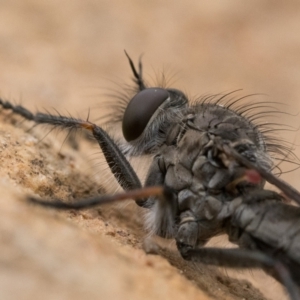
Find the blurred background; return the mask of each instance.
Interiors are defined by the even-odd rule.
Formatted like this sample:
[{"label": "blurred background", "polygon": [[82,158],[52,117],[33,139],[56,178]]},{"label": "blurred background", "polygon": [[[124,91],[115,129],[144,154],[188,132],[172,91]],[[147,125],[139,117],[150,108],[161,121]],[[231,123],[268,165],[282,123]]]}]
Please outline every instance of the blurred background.
[{"label": "blurred background", "polygon": [[[103,113],[100,103],[109,99],[104,95],[107,87],[120,88],[112,82],[121,84],[130,82],[132,75],[124,52],[124,48],[136,62],[142,53],[145,78],[153,82],[163,71],[177,81],[172,86],[185,90],[191,97],[242,89],[240,95],[259,93],[254,99],[258,101],[271,101],[285,103],[280,109],[295,116],[283,115],[276,121],[299,128],[300,119],[297,115],[300,109],[300,2],[295,0],[284,1],[258,0],[249,1],[231,0],[226,1],[220,0],[209,1],[191,0],[187,2],[166,0],[162,1],[122,0],[105,1],[101,0],[51,0],[0,0],[0,92],[3,97],[32,109],[56,109],[62,113],[68,111],[71,115],[85,117],[90,107],[94,120]],[[300,170],[282,175],[283,178],[299,189]],[[300,132],[298,131],[280,132],[281,136],[291,143],[299,143]],[[299,155],[299,147],[294,151]],[[292,165],[285,169],[293,169]]]}]

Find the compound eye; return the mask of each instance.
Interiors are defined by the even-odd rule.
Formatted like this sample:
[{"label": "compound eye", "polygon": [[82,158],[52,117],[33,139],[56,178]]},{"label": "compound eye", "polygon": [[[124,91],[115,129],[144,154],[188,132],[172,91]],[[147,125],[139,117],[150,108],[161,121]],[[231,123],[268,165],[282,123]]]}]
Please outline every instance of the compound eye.
[{"label": "compound eye", "polygon": [[166,89],[158,88],[148,88],[141,91],[135,95],[129,103],[125,111],[123,118],[122,128],[124,137],[128,142],[137,139],[143,132],[152,116],[153,116],[158,107],[169,98],[169,94]]}]

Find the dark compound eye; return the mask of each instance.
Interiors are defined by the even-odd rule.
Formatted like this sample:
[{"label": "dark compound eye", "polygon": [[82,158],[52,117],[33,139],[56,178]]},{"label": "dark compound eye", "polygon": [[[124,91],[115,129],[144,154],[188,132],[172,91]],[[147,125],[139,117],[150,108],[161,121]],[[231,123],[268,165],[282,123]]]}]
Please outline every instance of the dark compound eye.
[{"label": "dark compound eye", "polygon": [[137,139],[142,133],[146,127],[149,121],[154,114],[158,107],[169,98],[169,93],[166,89],[158,88],[147,88],[136,94],[129,103],[125,111],[123,118],[122,128],[124,137],[127,141],[131,141]]}]

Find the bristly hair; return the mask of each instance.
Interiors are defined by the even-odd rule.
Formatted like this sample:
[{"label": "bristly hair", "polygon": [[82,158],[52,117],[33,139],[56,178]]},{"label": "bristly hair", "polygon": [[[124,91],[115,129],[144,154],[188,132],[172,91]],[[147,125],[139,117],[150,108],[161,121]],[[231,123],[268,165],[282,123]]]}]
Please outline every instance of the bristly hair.
[{"label": "bristly hair", "polygon": [[[266,151],[274,162],[273,170],[276,170],[277,175],[290,172],[296,169],[300,168],[300,161],[294,152],[293,153],[295,145],[278,136],[278,133],[284,131],[296,132],[298,129],[283,123],[266,121],[278,117],[281,115],[293,116],[297,116],[280,110],[280,106],[286,105],[282,103],[273,101],[246,101],[251,99],[252,100],[254,96],[259,96],[264,94],[250,94],[242,96],[235,95],[242,90],[235,90],[230,92],[217,94],[205,95],[189,102],[195,104],[195,103],[205,105],[205,104],[220,105],[225,108],[234,112],[249,121],[253,126],[254,130],[257,130],[262,137],[264,142]],[[284,162],[290,163],[296,166],[293,169],[283,172],[279,166]]]},{"label": "bristly hair", "polygon": [[[289,142],[278,136],[278,133],[282,131],[297,131],[297,129],[285,124],[271,120],[281,115],[296,116],[278,109],[284,104],[279,102],[271,101],[253,101],[253,97],[264,95],[262,94],[250,94],[239,96],[242,90],[238,89],[226,93],[210,94],[204,95],[200,97],[194,98],[189,97],[189,106],[202,105],[204,110],[207,106],[215,105],[222,106],[224,109],[229,110],[247,120],[262,138],[266,151],[270,156],[274,163],[273,171],[278,175],[300,168],[300,161],[294,153],[294,144]],[[135,85],[129,84],[118,85],[117,89],[111,89],[106,95],[111,100],[103,103],[107,113],[96,120],[103,124],[108,128],[122,122],[123,116],[128,104],[134,95],[141,90],[137,82],[138,72],[135,70],[134,77]],[[151,87],[155,87],[167,89],[171,87],[170,82],[164,72],[160,72],[155,75],[154,84],[149,85],[142,77],[144,88]],[[290,170],[283,172],[280,165],[284,162],[294,165]],[[130,68],[135,68],[132,64]]]}]

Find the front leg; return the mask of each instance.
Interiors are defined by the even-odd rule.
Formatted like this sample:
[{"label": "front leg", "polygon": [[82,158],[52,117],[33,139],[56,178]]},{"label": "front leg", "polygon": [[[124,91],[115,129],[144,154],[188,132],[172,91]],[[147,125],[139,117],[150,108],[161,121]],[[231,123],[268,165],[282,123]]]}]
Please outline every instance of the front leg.
[{"label": "front leg", "polygon": [[[140,181],[136,173],[124,155],[107,132],[106,132],[100,127],[88,121],[60,115],[55,116],[55,115],[40,113],[33,113],[22,106],[18,105],[14,105],[8,101],[0,100],[0,104],[4,109],[8,109],[30,121],[34,121],[37,125],[44,124],[65,129],[72,131],[78,129],[84,129],[90,131],[99,145],[114,176],[123,189],[127,191],[135,189],[140,189],[142,186]],[[145,202],[144,200],[136,200],[136,203],[144,208]]]},{"label": "front leg", "polygon": [[78,129],[83,129],[87,130],[91,132],[98,143],[112,172],[117,180],[124,190],[128,190],[141,188],[141,184],[139,179],[137,175],[129,163],[124,155],[108,134],[100,127],[88,121],[84,121],[79,119],[66,117],[62,116],[55,116],[50,114],[36,113],[34,120],[37,124],[46,124],[71,130]]}]

